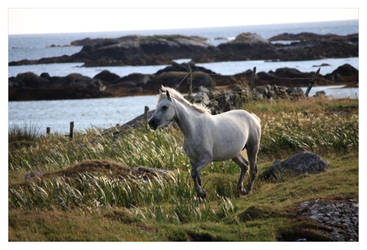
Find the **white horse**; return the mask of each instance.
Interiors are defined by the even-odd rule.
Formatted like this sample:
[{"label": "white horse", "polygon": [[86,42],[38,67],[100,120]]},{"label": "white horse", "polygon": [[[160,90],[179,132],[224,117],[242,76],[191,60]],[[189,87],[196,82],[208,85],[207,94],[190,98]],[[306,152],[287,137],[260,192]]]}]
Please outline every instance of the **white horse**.
[{"label": "white horse", "polygon": [[[153,130],[167,125],[174,121],[176,121],[184,136],[183,148],[190,160],[192,167],[191,174],[195,184],[195,188],[197,193],[200,198],[205,198],[206,195],[201,185],[200,171],[209,163],[213,161],[221,161],[231,159],[240,166],[241,171],[237,187],[240,194],[249,194],[252,190],[257,171],[257,156],[260,144],[261,130],[260,120],[256,115],[243,110],[234,110],[216,115],[211,115],[209,110],[201,106],[193,104],[188,101],[178,92],[171,88],[162,86],[156,109],[149,121],[149,125]],[[243,180],[248,168],[248,161],[242,157],[241,151],[246,148],[250,167],[250,176],[247,189],[243,189]]]}]

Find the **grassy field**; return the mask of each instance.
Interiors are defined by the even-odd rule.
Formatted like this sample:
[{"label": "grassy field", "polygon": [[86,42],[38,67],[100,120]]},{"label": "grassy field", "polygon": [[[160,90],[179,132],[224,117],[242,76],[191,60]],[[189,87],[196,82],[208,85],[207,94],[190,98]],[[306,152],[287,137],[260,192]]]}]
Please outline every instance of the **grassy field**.
[{"label": "grassy field", "polygon": [[[330,236],[317,224],[298,216],[300,202],[317,198],[358,198],[358,100],[346,100],[309,99],[296,101],[283,100],[268,102],[248,102],[243,108],[261,117],[263,132],[259,157],[259,174],[269,167],[275,159],[284,160],[295,153],[305,150],[319,154],[330,163],[329,171],[316,175],[307,174],[275,182],[256,180],[253,194],[239,197],[236,190],[240,169],[231,161],[212,163],[202,170],[203,186],[208,195],[204,202],[197,202],[190,171],[189,161],[182,149],[182,134],[172,127],[156,131],[144,128],[127,130],[121,133],[122,138],[116,139],[110,136],[99,136],[99,131],[91,130],[84,134],[76,134],[72,140],[62,135],[37,136],[28,128],[25,134],[20,128],[9,131],[9,241],[209,241],[267,241],[290,240],[305,236],[313,240],[331,240]],[[140,166],[168,170],[168,175],[134,175],[130,170]],[[44,177],[25,180],[25,176],[29,171],[45,173]]]}]

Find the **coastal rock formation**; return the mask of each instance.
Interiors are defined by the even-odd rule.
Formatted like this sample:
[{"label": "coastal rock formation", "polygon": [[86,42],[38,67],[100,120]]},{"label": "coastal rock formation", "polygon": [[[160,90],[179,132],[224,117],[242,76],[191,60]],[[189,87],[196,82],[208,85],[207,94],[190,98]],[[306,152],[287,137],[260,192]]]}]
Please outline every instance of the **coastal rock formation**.
[{"label": "coastal rock formation", "polygon": [[277,59],[280,55],[277,54],[275,46],[269,43],[268,41],[257,34],[251,33],[240,33],[234,40],[224,43],[222,43],[217,46],[219,51],[214,55],[215,61],[226,61],[231,60],[235,61],[242,60],[258,60]]},{"label": "coastal rock formation", "polygon": [[344,36],[332,34],[323,34],[325,35],[306,32],[303,32],[295,34],[289,33],[282,33],[272,37],[267,40],[272,41],[280,41],[278,40],[287,41],[300,41],[319,40],[346,40],[351,42],[358,43],[358,34],[352,34]]},{"label": "coastal rock formation", "polygon": [[103,70],[103,71],[93,77],[94,79],[98,79],[102,81],[107,82],[112,84],[118,81],[119,81],[120,78],[121,77],[116,74],[112,73],[107,70]]},{"label": "coastal rock formation", "polygon": [[31,72],[19,74],[15,77],[9,77],[9,101],[26,100],[46,100],[69,99],[94,98],[112,96],[106,92],[105,93],[106,87],[99,79],[92,79],[88,77],[73,73],[65,77],[51,77],[47,74],[42,74],[42,76],[38,76]]},{"label": "coastal rock formation", "polygon": [[320,35],[311,33],[289,34],[282,34],[269,40],[274,41],[278,39],[297,39],[299,42],[287,44],[273,44],[259,35],[254,33],[241,33],[234,40],[219,44],[218,46],[211,45],[202,38],[195,36],[169,35],[161,35],[147,36],[131,35],[118,38],[102,39],[101,38],[93,39],[88,38],[72,42],[71,45],[83,45],[81,51],[69,56],[66,55],[58,57],[43,58],[38,60],[23,60],[9,63],[10,66],[17,65],[48,63],[84,62],[84,66],[105,66],[128,65],[146,65],[169,64],[175,59],[186,58],[190,58],[195,62],[231,61],[246,60],[304,60],[328,58],[354,57],[358,56],[358,34],[345,36],[329,35]]},{"label": "coastal rock formation", "polygon": [[[188,92],[191,80],[193,92],[200,92],[200,88],[204,87],[210,90],[214,90],[218,85],[221,88],[236,88],[236,85],[249,85],[252,74],[252,70],[248,70],[242,73],[229,76],[218,74],[202,67],[197,66],[192,63],[185,63],[181,64],[173,63],[173,64],[153,74],[146,74],[134,73],[127,76],[121,77],[106,70],[101,72],[92,78],[78,74],[70,74],[64,77],[51,76],[47,73],[43,73],[39,76],[30,72],[19,74],[15,77],[9,77],[9,100],[43,100],[62,99],[91,98],[115,96],[124,96],[148,94],[156,94],[162,85],[172,87],[182,92]],[[255,77],[256,82],[256,86],[250,98],[259,100],[264,99],[274,99],[283,98],[296,99],[304,97],[304,93],[299,87],[307,86],[312,80],[314,72],[301,72],[293,68],[280,68],[274,71],[264,72],[257,73]],[[358,82],[358,70],[347,64],[340,67],[331,73],[324,76],[320,75],[317,81],[317,85],[345,84],[351,86],[355,86]],[[226,97],[219,94],[216,98],[223,101],[231,99],[231,103],[237,103],[239,98],[249,97],[248,91],[237,87],[237,91],[231,92],[241,94],[241,97]],[[212,106],[221,106],[225,111],[222,101]],[[190,78],[189,69],[191,69],[192,75]],[[213,91],[213,94],[219,92]]]},{"label": "coastal rock formation", "polygon": [[331,73],[326,75],[325,77],[330,80],[338,83],[343,82],[341,83],[346,83],[349,85],[357,85],[359,81],[359,73],[357,69],[348,64],[343,64],[345,65],[340,66],[335,70]]}]

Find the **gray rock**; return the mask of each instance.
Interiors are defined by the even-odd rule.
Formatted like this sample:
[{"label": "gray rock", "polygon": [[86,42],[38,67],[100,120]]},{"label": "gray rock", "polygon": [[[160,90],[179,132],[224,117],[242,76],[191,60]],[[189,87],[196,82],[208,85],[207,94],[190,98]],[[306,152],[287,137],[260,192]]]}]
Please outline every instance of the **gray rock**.
[{"label": "gray rock", "polygon": [[329,164],[319,156],[315,154],[310,152],[305,151],[297,154],[282,162],[276,160],[271,167],[264,171],[261,177],[265,179],[280,179],[284,177],[290,176],[294,176],[307,173],[311,174],[315,174],[326,171]]},{"label": "gray rock", "polygon": [[32,171],[25,174],[25,180],[27,180],[32,179],[38,177],[42,177],[43,174],[41,172],[37,171]]},{"label": "gray rock", "polygon": [[201,85],[200,87],[199,85],[199,91],[207,94],[211,91],[209,89]]},{"label": "gray rock", "polygon": [[326,96],[326,95],[325,91],[317,91],[314,96],[315,97],[322,97]]},{"label": "gray rock", "polygon": [[287,93],[290,97],[292,99],[296,99],[305,98],[305,94],[303,90],[301,88],[297,87],[294,88],[290,87],[291,88],[287,88]]},{"label": "gray rock", "polygon": [[194,103],[200,103],[206,106],[210,104],[209,103],[210,101],[208,96],[206,92],[200,92],[196,94],[193,98]]},{"label": "gray rock", "polygon": [[232,41],[231,42],[231,43],[235,43],[252,44],[264,44],[268,45],[269,43],[270,42],[266,39],[255,33],[241,33]]},{"label": "gray rock", "polygon": [[329,233],[334,241],[358,241],[358,204],[356,200],[339,200],[319,199],[314,200],[306,201],[300,204],[300,208],[302,209],[301,215],[306,217],[311,220],[314,220],[319,223],[325,226],[330,229],[324,233]]}]

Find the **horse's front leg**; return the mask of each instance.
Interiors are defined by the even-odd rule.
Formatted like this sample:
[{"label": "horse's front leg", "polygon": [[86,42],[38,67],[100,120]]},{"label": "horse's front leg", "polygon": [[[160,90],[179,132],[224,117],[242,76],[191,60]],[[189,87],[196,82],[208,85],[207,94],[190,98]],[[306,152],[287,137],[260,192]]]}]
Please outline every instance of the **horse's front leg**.
[{"label": "horse's front leg", "polygon": [[192,168],[191,175],[194,181],[195,187],[197,193],[200,198],[204,198],[206,197],[206,193],[205,192],[201,186],[201,181],[200,172],[207,164],[211,162],[212,158],[210,155],[203,155],[199,160],[195,162],[191,162],[192,164]]}]

